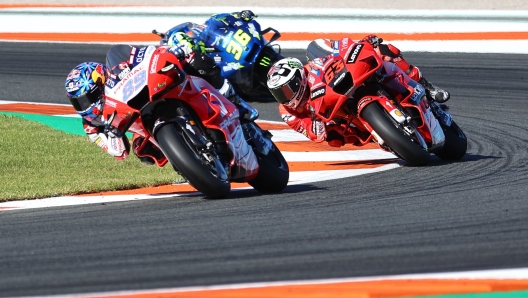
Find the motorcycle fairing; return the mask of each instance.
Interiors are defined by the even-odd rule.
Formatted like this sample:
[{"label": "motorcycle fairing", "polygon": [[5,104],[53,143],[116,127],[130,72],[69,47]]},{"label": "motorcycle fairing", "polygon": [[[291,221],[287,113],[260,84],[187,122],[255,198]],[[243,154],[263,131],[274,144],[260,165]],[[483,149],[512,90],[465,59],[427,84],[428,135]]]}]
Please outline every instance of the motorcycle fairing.
[{"label": "motorcycle fairing", "polygon": [[261,28],[259,23],[254,20],[248,22],[238,19],[228,14],[222,16],[223,20],[221,21],[222,25],[219,25],[219,20],[213,16],[205,22],[207,29],[203,32],[208,36],[202,36],[207,48],[212,50],[207,54],[215,59],[222,72],[222,76],[228,79],[239,77],[243,78],[249,75],[258,57],[258,53],[268,44],[267,40],[261,35]]},{"label": "motorcycle fairing", "polygon": [[[131,54],[129,59],[131,63],[127,63],[130,65],[137,63],[134,67],[123,76],[120,79],[112,88],[107,84],[105,87],[105,94],[111,98],[126,103],[140,93],[142,89],[148,86],[147,77],[147,73],[151,57],[156,49],[153,45],[138,51],[137,48],[131,47]],[[116,69],[114,65],[108,65],[112,69]],[[141,54],[141,58],[138,58],[137,54]]]},{"label": "motorcycle fairing", "polygon": [[[385,85],[390,87],[387,91],[394,90],[394,97],[399,101],[400,105],[410,113],[417,125],[417,129],[424,140],[428,144],[429,150],[433,150],[444,145],[445,140],[445,136],[438,121],[431,111],[425,93],[425,88],[420,84],[413,80],[392,62],[383,62],[382,75],[379,80]],[[420,110],[416,113],[411,112],[416,109]]]},{"label": "motorcycle fairing", "polygon": [[233,158],[229,162],[231,169],[231,175],[230,179],[242,179],[246,181],[253,179],[258,173],[259,166],[256,156],[251,147],[247,142],[241,128],[238,109],[235,105],[223,97],[218,91],[213,88],[204,80],[198,77],[189,76],[190,79],[170,92],[170,94],[179,94],[178,98],[189,98],[185,101],[195,110],[205,127],[222,131],[225,137],[228,148],[231,150]]}]

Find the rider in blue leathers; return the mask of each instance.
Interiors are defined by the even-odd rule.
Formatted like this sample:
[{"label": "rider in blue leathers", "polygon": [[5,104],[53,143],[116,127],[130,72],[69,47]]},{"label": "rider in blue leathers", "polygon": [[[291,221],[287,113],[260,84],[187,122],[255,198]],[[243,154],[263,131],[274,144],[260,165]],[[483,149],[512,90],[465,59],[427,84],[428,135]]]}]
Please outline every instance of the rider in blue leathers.
[{"label": "rider in blue leathers", "polygon": [[[191,47],[196,54],[201,55],[201,59],[209,64],[215,63],[214,59],[207,55],[208,48],[213,47],[220,41],[214,34],[209,34],[222,26],[241,19],[248,22],[256,16],[249,10],[243,11],[229,14],[229,13],[216,14],[207,20],[204,25],[200,25],[192,23],[187,23],[187,26],[183,26],[177,31],[170,32],[170,34],[164,36],[160,43],[168,45],[172,47],[179,45],[185,45]],[[250,120],[254,120],[258,118],[258,111],[240,97],[236,92],[231,84],[227,79],[223,79],[223,86],[215,86],[223,95],[237,106],[240,110],[241,117]],[[216,66],[214,76],[221,77],[221,70]],[[201,76],[201,74],[187,72],[191,75]],[[195,67],[195,69],[200,69],[200,67]]]}]

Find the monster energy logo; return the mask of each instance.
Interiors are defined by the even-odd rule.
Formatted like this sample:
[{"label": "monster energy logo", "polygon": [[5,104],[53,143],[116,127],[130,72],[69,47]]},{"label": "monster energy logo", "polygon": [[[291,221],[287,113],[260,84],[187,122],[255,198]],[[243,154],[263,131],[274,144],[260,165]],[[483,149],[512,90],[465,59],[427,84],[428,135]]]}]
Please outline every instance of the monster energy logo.
[{"label": "monster energy logo", "polygon": [[288,61],[289,66],[292,68],[302,68],[302,66],[299,62],[295,61]]},{"label": "monster energy logo", "polygon": [[263,66],[268,66],[270,65],[271,59],[269,57],[265,56],[261,59],[261,60],[259,64]]}]

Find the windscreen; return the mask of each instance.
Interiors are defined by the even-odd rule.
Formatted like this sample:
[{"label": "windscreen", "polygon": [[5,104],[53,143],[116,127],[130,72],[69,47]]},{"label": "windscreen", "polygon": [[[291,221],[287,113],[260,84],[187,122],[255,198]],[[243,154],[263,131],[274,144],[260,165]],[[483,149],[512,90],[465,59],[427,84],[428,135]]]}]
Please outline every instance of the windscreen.
[{"label": "windscreen", "polygon": [[132,47],[128,45],[115,45],[107,52],[106,61],[107,66],[110,68],[111,73],[118,75],[119,73],[120,67],[123,68],[122,63],[127,63],[130,58],[130,54],[132,49]]}]

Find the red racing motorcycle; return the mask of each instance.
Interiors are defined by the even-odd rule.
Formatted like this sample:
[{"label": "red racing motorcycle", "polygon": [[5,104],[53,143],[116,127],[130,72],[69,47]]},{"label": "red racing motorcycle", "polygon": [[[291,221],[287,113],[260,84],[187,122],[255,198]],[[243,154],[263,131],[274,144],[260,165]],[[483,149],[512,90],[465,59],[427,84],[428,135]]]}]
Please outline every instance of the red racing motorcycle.
[{"label": "red racing motorcycle", "polygon": [[384,150],[391,152],[413,166],[421,166],[427,164],[431,152],[443,160],[457,160],[462,158],[467,150],[467,138],[448,112],[446,107],[426,98],[424,87],[410,78],[393,63],[383,61],[370,43],[361,41],[357,43],[348,38],[332,41],[332,52],[318,41],[312,42],[307,49],[310,72],[308,79],[311,87],[310,106],[314,115],[328,123],[333,123],[354,131],[358,138],[355,145],[362,146],[374,141]]},{"label": "red racing motorcycle", "polygon": [[178,58],[168,51],[168,47],[157,47],[151,46],[139,48],[122,45],[111,47],[107,54],[107,63],[112,72],[105,88],[105,112],[112,126],[122,133],[129,131],[145,138],[139,146],[140,150],[149,142],[160,148],[164,156],[154,160],[158,166],[163,167],[167,162],[196,189],[211,198],[220,198],[230,194],[231,182],[246,182],[259,192],[280,192],[286,187],[289,177],[288,165],[282,154],[271,139],[272,135],[267,131],[261,129],[255,122],[240,119],[238,108],[203,79],[185,74]]}]

